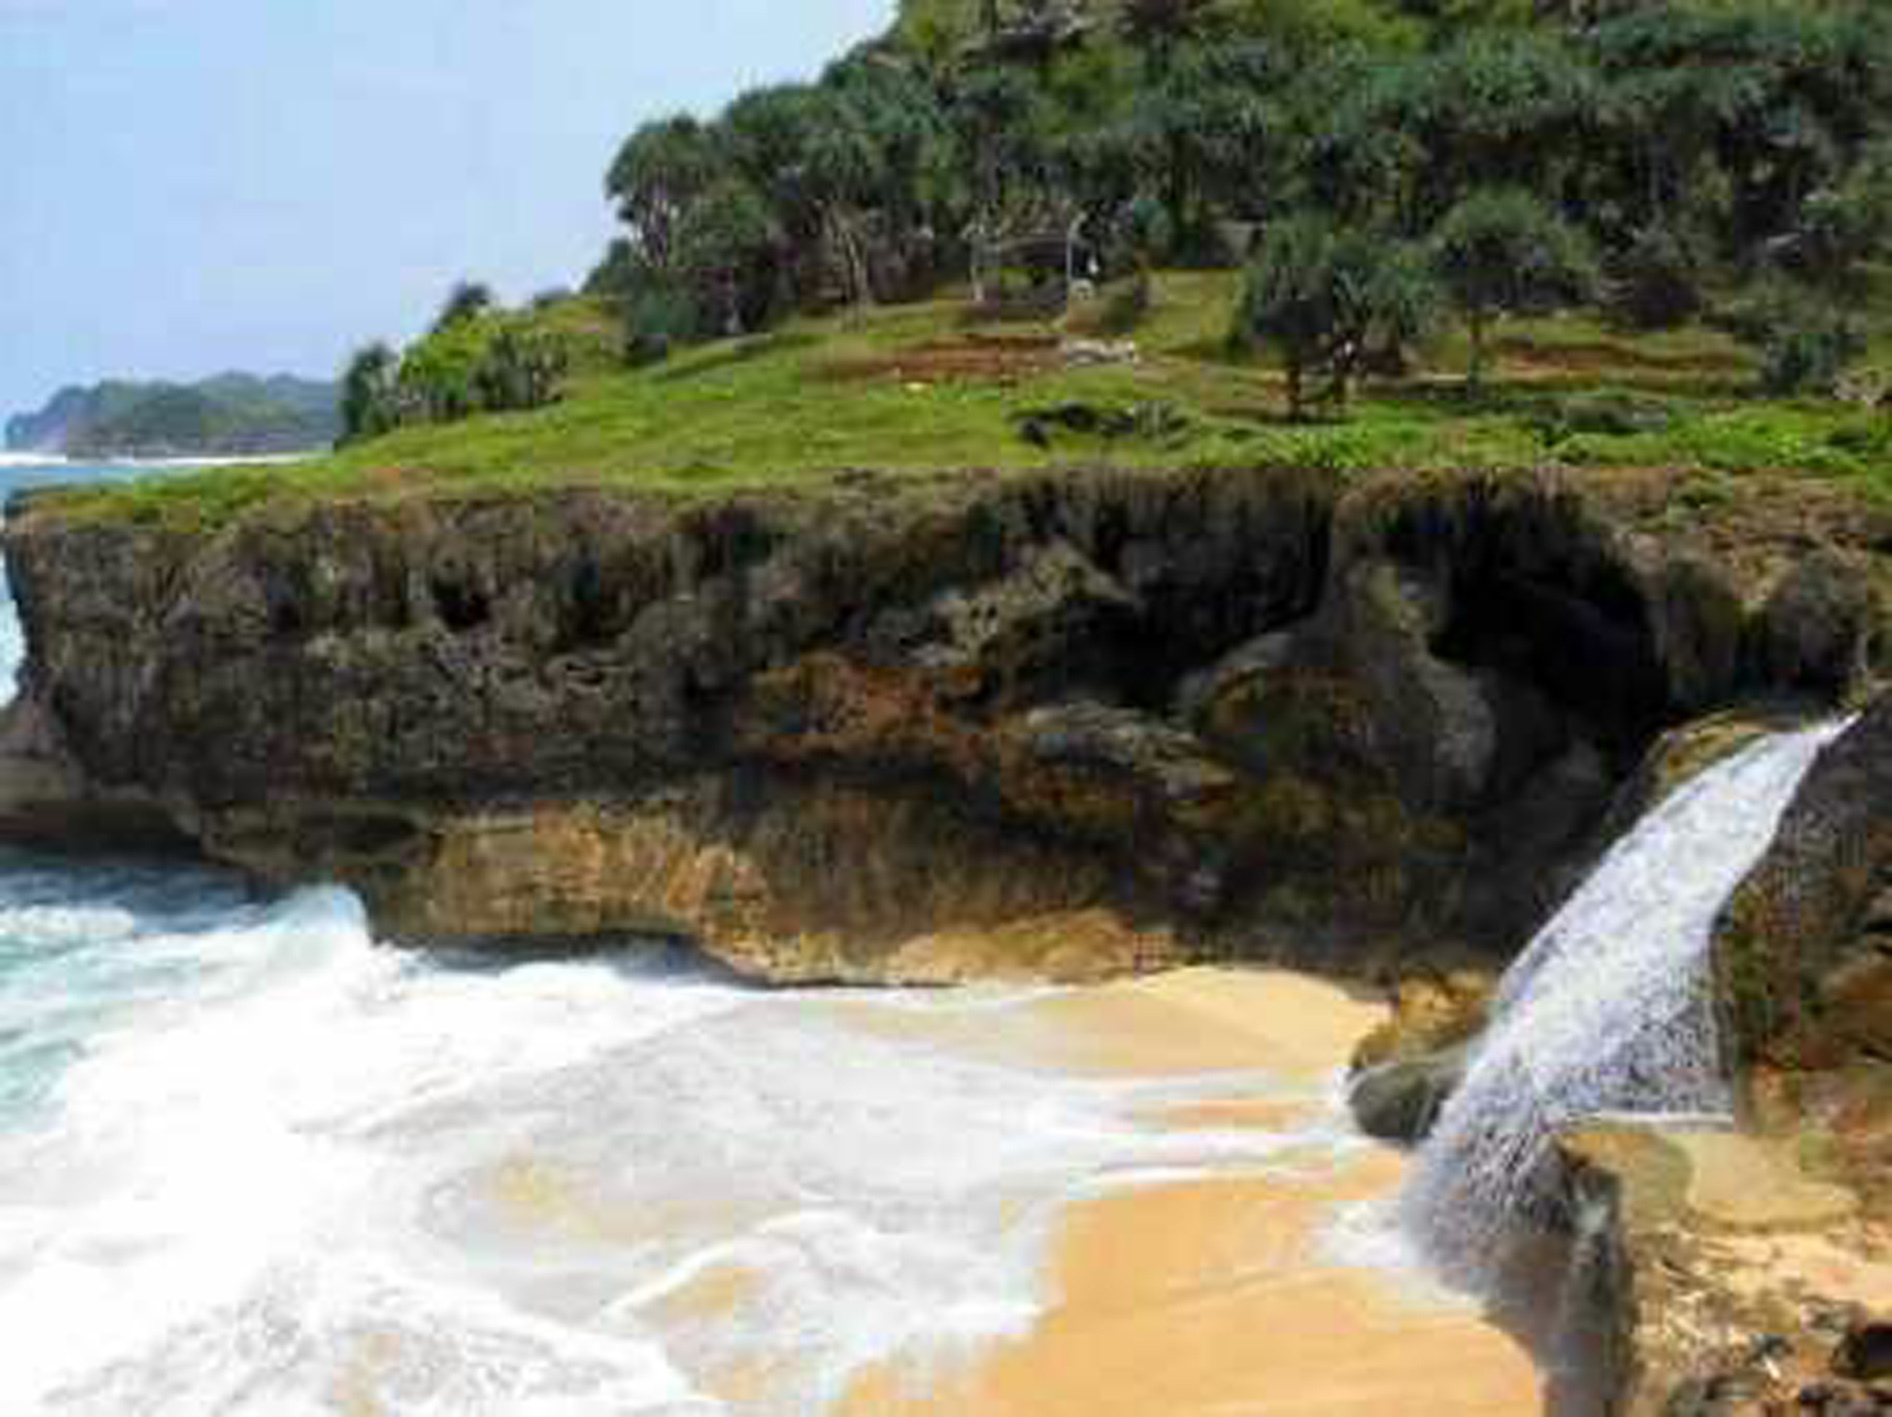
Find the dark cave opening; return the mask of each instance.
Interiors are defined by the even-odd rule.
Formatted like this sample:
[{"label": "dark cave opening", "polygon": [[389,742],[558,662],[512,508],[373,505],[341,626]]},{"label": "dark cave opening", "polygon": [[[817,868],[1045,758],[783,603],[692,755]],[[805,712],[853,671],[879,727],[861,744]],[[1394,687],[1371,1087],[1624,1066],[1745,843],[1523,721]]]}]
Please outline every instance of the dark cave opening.
[{"label": "dark cave opening", "polygon": [[433,597],[442,622],[454,633],[467,633],[486,625],[491,617],[490,599],[477,587],[437,576],[431,581]]},{"label": "dark cave opening", "polygon": [[1453,570],[1448,622],[1431,647],[1441,658],[1475,668],[1493,670],[1536,687],[1576,720],[1582,734],[1624,765],[1638,756],[1675,717],[1667,676],[1643,600],[1627,580],[1605,568],[1575,584],[1496,563],[1475,563]]}]

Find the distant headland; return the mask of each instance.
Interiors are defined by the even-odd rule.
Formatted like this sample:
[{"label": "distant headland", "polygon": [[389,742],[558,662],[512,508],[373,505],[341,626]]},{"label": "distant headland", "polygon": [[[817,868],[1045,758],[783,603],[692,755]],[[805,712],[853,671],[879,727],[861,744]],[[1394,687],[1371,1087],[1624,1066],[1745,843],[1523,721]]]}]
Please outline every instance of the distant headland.
[{"label": "distant headland", "polygon": [[333,383],[282,375],[266,377],[230,372],[190,384],[109,380],[89,387],[73,386],[60,390],[41,409],[10,418],[5,425],[5,451],[94,458],[228,457],[278,454],[323,449],[333,444],[339,432],[338,389]]}]

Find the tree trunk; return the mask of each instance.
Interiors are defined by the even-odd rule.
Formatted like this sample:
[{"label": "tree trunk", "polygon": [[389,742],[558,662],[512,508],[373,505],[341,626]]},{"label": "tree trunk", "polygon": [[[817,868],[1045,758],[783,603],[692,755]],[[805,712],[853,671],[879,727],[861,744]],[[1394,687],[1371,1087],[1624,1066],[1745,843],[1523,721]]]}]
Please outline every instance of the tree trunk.
[{"label": "tree trunk", "polygon": [[1469,314],[1468,322],[1471,342],[1471,349],[1468,373],[1468,387],[1475,391],[1482,388],[1484,369],[1484,339],[1486,318],[1482,312],[1475,310]]}]

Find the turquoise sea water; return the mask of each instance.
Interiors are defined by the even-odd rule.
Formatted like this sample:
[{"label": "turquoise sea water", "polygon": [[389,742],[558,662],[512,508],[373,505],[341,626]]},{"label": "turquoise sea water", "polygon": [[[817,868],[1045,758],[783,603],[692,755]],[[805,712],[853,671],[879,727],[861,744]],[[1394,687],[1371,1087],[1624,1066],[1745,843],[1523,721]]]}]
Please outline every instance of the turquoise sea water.
[{"label": "turquoise sea water", "polygon": [[[51,1089],[118,1009],[173,992],[203,972],[190,941],[244,908],[236,883],[211,872],[135,863],[75,865],[0,848],[0,1133],[15,1130],[41,1116]],[[149,469],[0,459],[0,502],[18,490],[69,482],[152,474]],[[25,647],[4,575],[0,572],[0,700],[12,696]]]},{"label": "turquoise sea water", "polygon": [[[820,1413],[861,1367],[907,1349],[950,1351],[1027,1326],[1043,1301],[1042,1259],[1060,1207],[1101,1187],[1233,1168],[1323,1172],[1357,1144],[1330,1108],[1298,1133],[1179,1128],[1154,1120],[1158,1105],[1281,1092],[1276,1080],[1248,1072],[1160,1080],[1084,1075],[940,1043],[1014,1020],[1034,996],[1016,991],[946,995],[758,993],[641,957],[516,965],[416,956],[377,947],[354,897],[328,888],[265,900],[213,869],[131,861],[79,864],[0,854],[0,1414],[479,1414]],[[765,1394],[731,1409],[710,1395],[717,1372],[766,1372]],[[0,466],[7,488],[116,470]],[[20,643],[10,604],[0,604],[0,682],[11,685]],[[911,1026],[924,1014],[955,1016],[938,1030]]]}]

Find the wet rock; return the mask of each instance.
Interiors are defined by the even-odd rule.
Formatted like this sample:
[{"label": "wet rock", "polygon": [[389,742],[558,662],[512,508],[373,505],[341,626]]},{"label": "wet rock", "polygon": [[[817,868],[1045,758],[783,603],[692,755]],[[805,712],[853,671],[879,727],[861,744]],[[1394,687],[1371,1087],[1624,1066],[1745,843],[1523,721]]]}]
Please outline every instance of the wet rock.
[{"label": "wet rock", "polygon": [[1876,1382],[1892,1379],[1892,1320],[1878,1320],[1858,1323],[1846,1334],[1835,1355],[1833,1366],[1839,1376],[1863,1382]]},{"label": "wet rock", "polygon": [[1392,1017],[1369,1033],[1355,1049],[1350,1068],[1355,1074],[1389,1063],[1418,1061],[1466,1043],[1484,1028],[1495,987],[1493,975],[1462,969],[1448,974],[1426,974],[1403,980],[1394,991]]},{"label": "wet rock", "polygon": [[1709,1377],[1691,1379],[1676,1387],[1662,1408],[1662,1417],[1742,1417],[1759,1411],[1766,1385],[1764,1379],[1748,1373],[1721,1373]]},{"label": "wet rock", "polygon": [[1256,704],[1272,678],[1291,668],[1297,646],[1293,633],[1277,631],[1244,644],[1213,665],[1184,678],[1179,688],[1176,706],[1178,716],[1194,727],[1236,743],[1258,741],[1264,736],[1265,726],[1256,715]]},{"label": "wet rock", "polygon": [[1838,1383],[1818,1382],[1803,1386],[1796,1398],[1798,1408],[1817,1417],[1881,1417],[1892,1408],[1885,1396]]},{"label": "wet rock", "polygon": [[1715,956],[1722,1009],[1736,1063],[1750,1082],[1758,1070],[1829,1074],[1885,1058],[1886,1040],[1892,1039],[1892,964],[1873,923],[1892,877],[1892,694],[1873,703],[1857,724],[1826,751],[1808,775],[1766,857],[1733,898],[1716,925]]},{"label": "wet rock", "polygon": [[1441,1110],[1463,1078],[1469,1050],[1465,1045],[1447,1050],[1370,1067],[1356,1075],[1348,1086],[1348,1105],[1360,1129],[1371,1137],[1415,1145],[1429,1134]]}]

